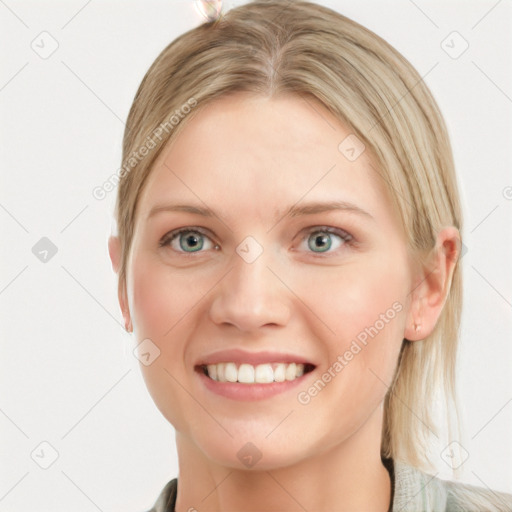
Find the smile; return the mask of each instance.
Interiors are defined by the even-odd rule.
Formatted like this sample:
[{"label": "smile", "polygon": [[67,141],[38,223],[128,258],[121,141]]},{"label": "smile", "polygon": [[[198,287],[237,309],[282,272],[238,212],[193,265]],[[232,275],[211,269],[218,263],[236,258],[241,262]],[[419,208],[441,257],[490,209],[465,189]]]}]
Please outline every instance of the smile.
[{"label": "smile", "polygon": [[215,364],[201,365],[201,369],[205,375],[214,381],[249,384],[269,384],[275,382],[279,382],[292,381],[313,370],[314,366],[310,364],[296,363],[266,363],[255,365],[244,363],[238,364],[234,362],[222,362]]},{"label": "smile", "polygon": [[306,379],[310,379],[317,365],[312,356],[306,356],[297,353],[262,350],[256,352],[252,352],[238,348],[231,348],[203,355],[195,361],[194,370],[199,379],[201,386],[209,392],[221,397],[237,401],[251,401],[269,399],[282,394],[291,393]]}]

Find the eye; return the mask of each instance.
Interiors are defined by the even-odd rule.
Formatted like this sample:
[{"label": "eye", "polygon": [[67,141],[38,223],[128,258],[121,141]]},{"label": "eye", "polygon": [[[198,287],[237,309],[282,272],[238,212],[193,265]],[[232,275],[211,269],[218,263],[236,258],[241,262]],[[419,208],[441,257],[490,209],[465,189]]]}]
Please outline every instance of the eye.
[{"label": "eye", "polygon": [[170,246],[173,249],[178,252],[192,253],[199,252],[203,249],[216,249],[218,248],[207,235],[197,228],[184,228],[167,233],[159,242],[160,247]]},{"label": "eye", "polygon": [[307,241],[308,248],[313,252],[318,254],[319,253],[333,252],[343,245],[348,244],[353,240],[353,237],[348,233],[340,229],[327,227],[316,227],[308,231],[307,235],[304,237],[304,241]]}]

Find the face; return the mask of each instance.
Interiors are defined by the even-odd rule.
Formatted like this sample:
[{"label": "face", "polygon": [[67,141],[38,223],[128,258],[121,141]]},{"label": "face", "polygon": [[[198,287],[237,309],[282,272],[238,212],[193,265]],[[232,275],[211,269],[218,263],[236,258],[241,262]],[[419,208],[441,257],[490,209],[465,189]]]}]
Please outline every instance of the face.
[{"label": "face", "polygon": [[405,327],[412,280],[402,225],[367,149],[354,160],[360,147],[350,150],[350,132],[319,103],[292,95],[273,99],[239,94],[219,99],[198,112],[158,158],[139,199],[134,236],[127,268],[127,298],[136,341],[158,358],[141,366],[147,386],[158,408],[186,441],[208,460],[231,467],[248,467],[246,455],[261,457],[258,469],[290,465],[350,440],[379,410],[395,369]]}]

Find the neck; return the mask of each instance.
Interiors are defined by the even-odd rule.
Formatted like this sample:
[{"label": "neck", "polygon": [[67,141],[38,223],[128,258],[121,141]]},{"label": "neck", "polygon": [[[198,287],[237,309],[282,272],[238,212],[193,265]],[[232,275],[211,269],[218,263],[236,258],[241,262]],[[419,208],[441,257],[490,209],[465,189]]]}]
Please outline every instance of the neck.
[{"label": "neck", "polygon": [[391,482],[389,474],[382,462],[380,452],[382,414],[379,407],[362,427],[342,442],[321,451],[317,448],[313,454],[292,465],[263,471],[237,469],[218,465],[207,459],[188,436],[178,433],[176,437],[179,461],[179,478],[176,505],[176,512],[184,512],[197,509],[206,512],[220,512],[233,511],[254,512],[264,510],[268,512],[314,510],[320,512],[332,511],[345,512],[356,510],[371,510],[377,512],[388,512],[391,496]]}]

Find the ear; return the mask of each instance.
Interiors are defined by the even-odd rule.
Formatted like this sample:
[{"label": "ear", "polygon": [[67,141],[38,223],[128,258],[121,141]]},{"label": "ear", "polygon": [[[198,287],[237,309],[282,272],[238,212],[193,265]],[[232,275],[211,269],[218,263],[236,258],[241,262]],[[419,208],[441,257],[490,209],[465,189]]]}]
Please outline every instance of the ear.
[{"label": "ear", "polygon": [[459,232],[457,228],[452,226],[443,228],[437,236],[436,245],[430,254],[426,264],[421,269],[416,277],[415,288],[411,291],[412,299],[409,311],[407,324],[404,334],[404,338],[413,341],[424,339],[433,332],[443,308],[449,293],[454,270],[461,251],[461,241]]},{"label": "ear", "polygon": [[[126,289],[126,282],[124,279],[118,282],[118,299],[124,321],[126,332],[132,332],[133,329],[128,304]],[[113,270],[117,275],[119,271],[121,260],[121,245],[119,237],[115,236],[110,236],[108,242],[108,248]]]}]

